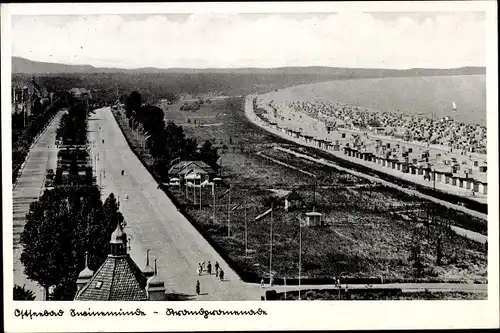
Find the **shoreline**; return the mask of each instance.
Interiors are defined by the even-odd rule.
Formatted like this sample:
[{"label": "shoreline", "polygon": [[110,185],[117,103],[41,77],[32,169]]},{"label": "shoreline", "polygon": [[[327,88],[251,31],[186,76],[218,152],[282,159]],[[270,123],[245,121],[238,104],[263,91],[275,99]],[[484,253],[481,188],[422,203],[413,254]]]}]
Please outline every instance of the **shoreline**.
[{"label": "shoreline", "polygon": [[[258,95],[247,95],[245,101],[245,114],[250,121],[257,126],[271,133],[296,144],[307,147],[317,149],[333,157],[365,167],[369,168],[374,171],[386,174],[388,176],[397,178],[401,180],[413,183],[417,186],[425,186],[425,184],[415,182],[407,176],[414,176],[400,173],[407,177],[402,177],[394,172],[390,173],[385,171],[397,171],[391,169],[381,170],[381,168],[373,168],[380,165],[373,163],[365,163],[361,164],[359,158],[349,157],[342,152],[334,152],[319,148],[315,144],[304,142],[297,138],[293,138],[279,130],[263,125],[258,118],[253,107],[253,99],[260,96]],[[450,208],[464,212],[468,214],[482,219],[487,220],[487,214],[482,213],[456,204],[427,195],[413,189],[405,189],[402,187],[391,182],[383,181],[381,178],[376,180],[386,182],[399,190],[411,192],[419,196]],[[370,177],[370,176],[362,172],[351,170],[365,177]],[[437,182],[436,184],[436,189],[439,189]],[[453,192],[452,195],[457,196]],[[466,197],[463,199],[471,199]]]}]

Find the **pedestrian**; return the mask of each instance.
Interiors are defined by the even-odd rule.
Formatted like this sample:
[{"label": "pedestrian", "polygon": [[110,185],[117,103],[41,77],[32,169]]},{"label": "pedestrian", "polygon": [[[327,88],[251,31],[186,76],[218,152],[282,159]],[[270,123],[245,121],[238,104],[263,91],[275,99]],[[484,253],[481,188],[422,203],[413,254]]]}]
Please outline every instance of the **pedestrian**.
[{"label": "pedestrian", "polygon": [[211,261],[208,261],[207,268],[207,272],[210,276],[212,272],[212,266],[210,262]]},{"label": "pedestrian", "polygon": [[200,295],[200,284],[199,280],[197,280],[196,287],[196,291],[197,295]]},{"label": "pedestrian", "polygon": [[202,271],[205,271],[205,261],[202,261],[201,265]]},{"label": "pedestrian", "polygon": [[202,271],[201,266],[201,264],[199,264],[197,270],[198,275],[201,276]]},{"label": "pedestrian", "polygon": [[216,272],[218,272],[220,267],[218,262],[216,260],[215,267]]},{"label": "pedestrian", "polygon": [[224,272],[221,268],[219,275],[220,277],[220,281],[223,281],[224,279]]},{"label": "pedestrian", "polygon": [[219,276],[219,269],[217,266],[215,269],[216,278],[220,277]]},{"label": "pedestrian", "polygon": [[262,277],[260,287],[263,288],[264,286],[264,280]]}]

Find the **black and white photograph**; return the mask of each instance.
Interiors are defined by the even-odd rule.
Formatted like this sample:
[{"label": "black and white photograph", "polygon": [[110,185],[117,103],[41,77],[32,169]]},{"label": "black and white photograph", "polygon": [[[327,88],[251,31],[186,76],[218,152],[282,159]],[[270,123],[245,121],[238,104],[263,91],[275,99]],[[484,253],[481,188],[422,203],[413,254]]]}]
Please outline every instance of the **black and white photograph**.
[{"label": "black and white photograph", "polygon": [[[352,304],[403,307],[419,300],[437,306],[454,305],[466,316],[465,305],[472,301],[477,312],[498,302],[498,213],[498,108],[496,71],[497,49],[492,43],[495,2],[383,4],[343,3],[291,3],[289,8],[276,3],[231,4],[227,3],[183,4],[115,4],[2,5],[2,33],[8,26],[8,37],[2,36],[2,84],[2,128],[2,161],[4,204],[4,294],[15,321],[28,316],[33,331],[60,331],[64,327],[45,327],[35,313],[71,306],[91,312],[90,304],[104,304],[122,312],[130,301],[138,312],[142,300],[162,313],[168,308],[206,309],[239,306],[256,316],[230,320],[256,321],[277,304],[340,308]],[[485,327],[499,321],[484,318]]]}]

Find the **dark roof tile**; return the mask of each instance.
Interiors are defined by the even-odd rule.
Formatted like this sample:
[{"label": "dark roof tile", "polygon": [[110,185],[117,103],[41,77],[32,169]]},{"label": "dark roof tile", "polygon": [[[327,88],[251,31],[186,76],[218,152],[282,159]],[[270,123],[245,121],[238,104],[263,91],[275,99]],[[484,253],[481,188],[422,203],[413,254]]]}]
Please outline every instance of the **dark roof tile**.
[{"label": "dark roof tile", "polygon": [[147,301],[148,299],[145,289],[146,285],[146,278],[131,258],[127,255],[118,257],[109,256],[92,278],[87,285],[82,288],[75,298],[75,300],[90,301]]}]

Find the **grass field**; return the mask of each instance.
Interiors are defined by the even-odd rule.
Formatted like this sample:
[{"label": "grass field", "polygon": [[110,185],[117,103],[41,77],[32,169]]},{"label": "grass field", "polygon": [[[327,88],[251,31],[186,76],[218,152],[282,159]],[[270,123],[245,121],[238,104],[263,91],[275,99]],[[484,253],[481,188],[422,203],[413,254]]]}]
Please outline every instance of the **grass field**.
[{"label": "grass field", "polygon": [[[302,278],[329,278],[345,271],[352,277],[383,277],[387,279],[411,279],[481,281],[487,281],[487,263],[485,247],[455,235],[445,226],[456,221],[456,216],[438,209],[434,223],[426,227],[428,202],[376,184],[364,179],[330,168],[319,167],[310,162],[294,158],[272,148],[279,144],[287,147],[287,143],[250,124],[245,118],[242,98],[232,98],[204,104],[196,111],[179,111],[181,104],[165,105],[165,118],[183,126],[187,136],[197,138],[199,142],[211,140],[225,151],[222,155],[222,172],[224,181],[232,186],[231,195],[216,202],[215,219],[213,219],[213,198],[208,187],[201,195],[202,209],[199,208],[199,192],[188,191],[186,199],[186,189],[172,189],[181,202],[190,204],[188,211],[200,225],[230,256],[236,263],[247,270],[263,276],[269,276],[270,228],[270,217],[255,223],[254,218],[269,208],[270,189],[295,189],[302,197],[307,209],[287,212],[281,207],[276,208],[273,218],[273,274],[277,277],[297,278],[299,247],[299,221],[304,219],[304,212],[313,208],[314,180],[301,171],[278,164],[264,157],[271,157],[317,176],[316,209],[323,213],[326,224],[323,228],[302,227]],[[246,200],[247,236],[249,255],[245,257],[245,210],[242,206],[228,214],[228,204],[232,207]],[[411,255],[417,251],[420,262],[419,269]],[[217,196],[224,192],[226,188],[216,188]],[[441,263],[437,264],[437,251],[442,255]],[[439,234],[441,238],[439,251],[437,243]],[[231,237],[227,237],[229,228]],[[470,217],[463,217],[470,222]]]},{"label": "grass field", "polygon": [[[283,89],[263,95],[266,100],[285,101],[309,101],[340,102],[365,107],[372,110],[395,112],[400,112],[408,114],[426,114],[430,117],[434,111],[436,117],[450,116],[460,121],[486,125],[486,75],[458,75],[456,76],[389,78],[341,80],[301,85]],[[456,103],[458,108],[456,113],[452,112],[452,100]]]}]

